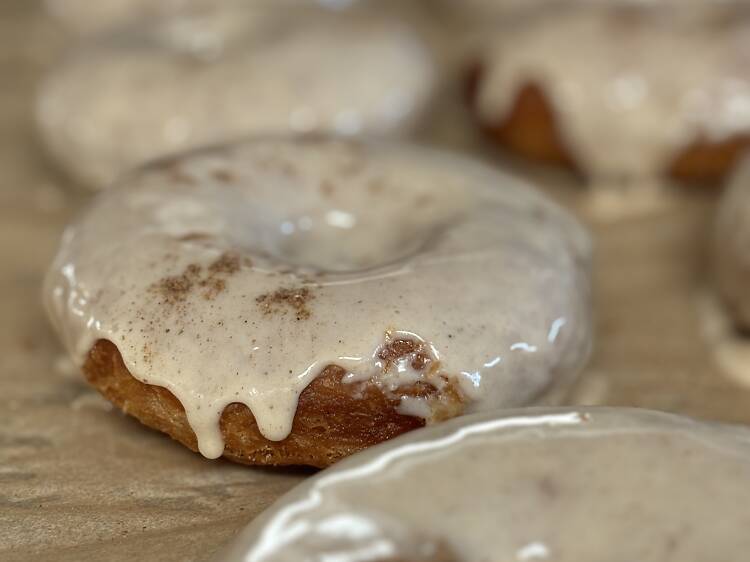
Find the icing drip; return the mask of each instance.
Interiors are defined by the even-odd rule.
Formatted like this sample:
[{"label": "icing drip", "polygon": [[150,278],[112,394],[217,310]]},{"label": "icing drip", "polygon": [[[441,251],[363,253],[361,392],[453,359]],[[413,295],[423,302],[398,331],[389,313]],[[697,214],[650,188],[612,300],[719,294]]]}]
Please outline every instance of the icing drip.
[{"label": "icing drip", "polygon": [[[437,384],[450,379],[462,389],[470,411],[530,403],[576,375],[589,350],[587,237],[569,216],[518,181],[465,159],[423,149],[311,139],[258,141],[197,153],[153,165],[129,176],[99,197],[85,215],[68,229],[45,286],[49,314],[79,366],[97,339],[108,339],[117,346],[129,371],[140,381],[168,388],[183,404],[204,456],[218,457],[224,449],[218,422],[224,406],[235,401],[249,406],[266,438],[280,440],[288,436],[300,393],[327,365],[336,364],[348,371],[349,382],[371,379],[388,393],[418,379]],[[405,411],[432,414],[433,406],[411,396],[402,406]]]}]

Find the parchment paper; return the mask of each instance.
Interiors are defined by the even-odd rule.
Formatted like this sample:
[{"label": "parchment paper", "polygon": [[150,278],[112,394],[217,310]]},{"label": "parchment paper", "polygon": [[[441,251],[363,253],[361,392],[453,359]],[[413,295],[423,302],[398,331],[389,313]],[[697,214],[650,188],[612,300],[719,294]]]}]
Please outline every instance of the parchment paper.
[{"label": "parchment paper", "polygon": [[[43,15],[38,1],[1,0],[0,11],[0,327],[0,560],[78,560],[201,561],[210,559],[221,546],[272,501],[310,473],[304,470],[260,470],[204,459],[113,410],[83,383],[65,359],[40,307],[40,283],[63,227],[87,197],[72,190],[48,165],[36,143],[30,121],[34,89],[46,66],[55,61],[67,39]],[[706,283],[706,244],[716,193],[692,190],[668,193],[640,210],[635,203],[611,205],[573,185],[563,185],[550,192],[581,215],[594,231],[598,250],[595,271],[597,347],[591,364],[570,398],[588,404],[638,405],[728,421],[750,421],[750,392],[718,370],[702,330],[698,301]],[[471,135],[454,129],[463,117],[457,110],[431,132],[438,143],[472,147]]]}]

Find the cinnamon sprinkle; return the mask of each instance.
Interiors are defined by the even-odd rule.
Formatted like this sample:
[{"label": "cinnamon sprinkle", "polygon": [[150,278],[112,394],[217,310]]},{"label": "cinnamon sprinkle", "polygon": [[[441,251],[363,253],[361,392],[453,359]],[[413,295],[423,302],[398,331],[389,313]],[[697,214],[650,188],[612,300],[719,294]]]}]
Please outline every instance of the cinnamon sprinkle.
[{"label": "cinnamon sprinkle", "polygon": [[222,169],[214,171],[212,175],[218,181],[222,183],[229,184],[234,182],[236,178],[230,171]]},{"label": "cinnamon sprinkle", "polygon": [[196,264],[189,264],[183,273],[179,275],[165,277],[151,286],[151,290],[161,296],[163,304],[173,305],[185,301],[194,290],[201,289],[201,295],[207,300],[213,300],[226,289],[226,279],[238,271],[243,263],[248,266],[252,263],[247,259],[243,260],[237,253],[225,252],[204,271],[202,267]]},{"label": "cinnamon sprinkle", "polygon": [[[222,274],[231,275],[237,272],[240,268],[240,257],[238,254],[231,252],[226,252],[208,267],[210,274]],[[249,263],[245,265],[250,265]]]},{"label": "cinnamon sprinkle", "polygon": [[290,308],[295,314],[297,320],[304,320],[310,318],[311,313],[307,305],[314,297],[309,288],[305,287],[299,288],[281,288],[272,293],[264,294],[256,297],[256,302],[262,311],[264,315],[281,314],[286,314]]},{"label": "cinnamon sprinkle", "polygon": [[400,338],[389,341],[378,352],[378,358],[384,361],[386,371],[400,358],[412,355],[411,367],[417,371],[423,371],[432,361],[431,357],[425,352],[423,343],[405,338]]},{"label": "cinnamon sprinkle", "polygon": [[185,300],[193,288],[201,273],[201,267],[195,264],[190,264],[183,273],[179,275],[166,277],[151,286],[151,290],[158,293],[162,297],[165,304],[175,304]]}]

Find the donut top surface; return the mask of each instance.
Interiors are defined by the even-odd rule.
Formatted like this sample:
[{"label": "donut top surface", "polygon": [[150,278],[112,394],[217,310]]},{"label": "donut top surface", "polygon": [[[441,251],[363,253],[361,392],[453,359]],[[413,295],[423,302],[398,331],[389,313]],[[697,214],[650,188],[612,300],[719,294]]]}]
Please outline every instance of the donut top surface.
[{"label": "donut top surface", "polygon": [[336,13],[318,8],[274,9],[266,7],[226,10],[170,19],[144,28],[136,28],[84,46],[62,63],[41,86],[37,106],[37,120],[47,149],[77,181],[94,188],[108,185],[119,173],[135,165],[169,153],[261,133],[286,133],[333,132],[344,135],[400,136],[413,132],[430,103],[438,75],[431,53],[411,26],[386,15],[368,12]]},{"label": "donut top surface", "polygon": [[[157,163],[128,176],[97,198],[91,208],[67,230],[44,287],[48,310],[71,355],[81,365],[97,339],[108,339],[117,346],[130,373],[142,382],[166,387],[181,401],[204,456],[217,457],[224,451],[218,420],[228,403],[245,403],[252,411],[264,436],[277,441],[289,434],[299,394],[328,364],[346,368],[345,384],[372,378],[385,392],[411,382],[453,380],[464,393],[469,411],[527,404],[574,376],[586,358],[590,344],[588,305],[588,237],[571,217],[520,182],[473,161],[445,153],[398,144],[390,146],[311,138],[250,141]],[[418,343],[421,351],[386,364],[382,350],[397,339]],[[418,397],[402,397],[400,412],[430,419],[430,406]]]},{"label": "donut top surface", "polygon": [[223,558],[227,562],[280,562],[304,560],[507,561],[599,562],[603,561],[684,562],[743,559],[750,550],[750,510],[750,432],[746,429],[706,424],[669,414],[626,409],[561,410],[533,408],[496,417],[486,415],[466,417],[416,431],[347,459],[289,492],[246,529]]},{"label": "donut top surface", "polygon": [[648,9],[597,7],[590,5],[533,18],[500,34],[494,34],[481,58],[483,74],[477,101],[479,114],[485,123],[500,124],[513,108],[517,95],[525,85],[539,86],[552,105],[562,137],[573,158],[589,177],[615,182],[659,178],[682,151],[698,141],[719,142],[750,133],[750,22],[747,12],[735,6],[694,11],[677,6]]}]

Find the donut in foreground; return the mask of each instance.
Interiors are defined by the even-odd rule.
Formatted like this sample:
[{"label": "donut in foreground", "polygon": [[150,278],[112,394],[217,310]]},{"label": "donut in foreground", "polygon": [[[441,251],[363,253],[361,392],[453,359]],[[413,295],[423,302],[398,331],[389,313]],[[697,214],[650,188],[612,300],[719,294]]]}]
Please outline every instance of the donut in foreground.
[{"label": "donut in foreground", "polygon": [[750,75],[745,57],[750,21],[745,13],[723,5],[707,7],[692,17],[681,17],[680,6],[616,8],[616,1],[608,6],[588,5],[529,18],[487,41],[479,50],[470,88],[473,106],[482,127],[499,145],[532,161],[569,168],[595,181],[618,182],[649,181],[666,177],[686,182],[718,183],[724,179],[744,149],[750,145],[750,114],[745,109],[750,99]]},{"label": "donut in foreground", "polygon": [[583,365],[590,346],[588,237],[573,219],[522,182],[473,161],[447,153],[398,144],[363,143],[319,138],[251,140],[158,162],[128,176],[102,195],[66,233],[44,287],[49,314],[72,356],[92,384],[121,409],[205,455],[254,464],[304,464],[324,466],[344,456],[417,427],[468,412],[554,400]]},{"label": "donut in foreground", "polygon": [[446,562],[553,560],[557,562],[600,562],[604,560],[636,560],[643,562],[726,560],[743,560],[750,548],[748,502],[750,498],[750,429],[703,423],[679,416],[642,410],[602,408],[571,410],[530,408],[498,415],[478,414],[417,431],[357,455],[312,478],[285,495],[242,532],[223,558],[222,562],[288,562],[300,560],[342,560]]},{"label": "donut in foreground", "polygon": [[36,115],[41,142],[54,161],[79,184],[96,189],[108,186],[120,173],[146,161],[181,151],[250,135],[296,133],[333,133],[349,136],[407,136],[416,131],[430,105],[436,87],[437,69],[429,48],[407,23],[382,13],[334,13],[309,5],[305,8],[251,7],[189,15],[123,31],[81,46],[43,81],[38,95]]}]

